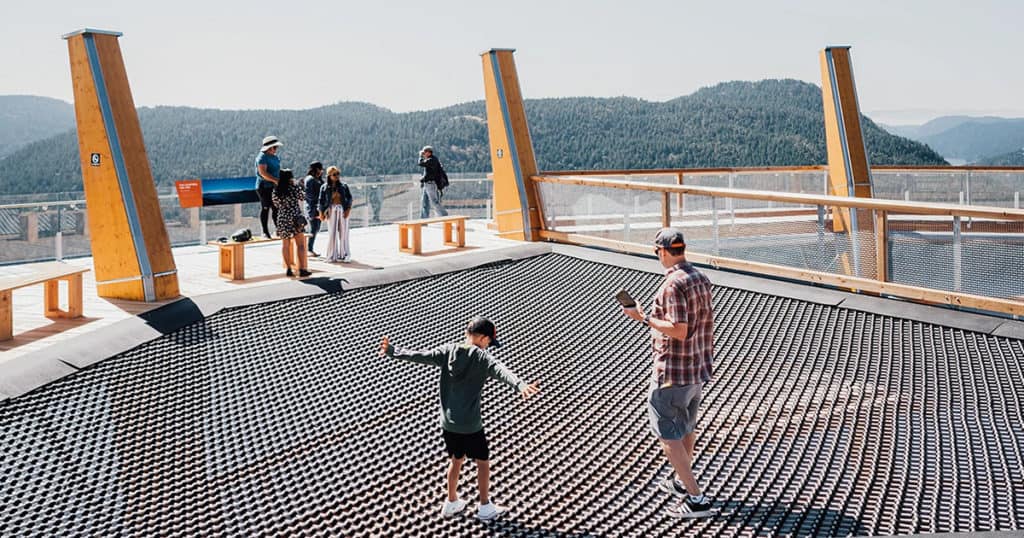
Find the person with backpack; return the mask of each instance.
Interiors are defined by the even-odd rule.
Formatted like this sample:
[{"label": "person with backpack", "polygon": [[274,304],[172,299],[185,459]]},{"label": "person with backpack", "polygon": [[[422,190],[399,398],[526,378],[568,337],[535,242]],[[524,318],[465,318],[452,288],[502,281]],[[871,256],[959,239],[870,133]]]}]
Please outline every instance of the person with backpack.
[{"label": "person with backpack", "polygon": [[434,154],[433,148],[428,145],[421,149],[418,165],[424,168],[423,175],[420,180],[421,192],[421,211],[420,218],[429,218],[431,206],[439,216],[447,216],[448,214],[441,201],[443,191],[448,185],[448,178],[440,162]]},{"label": "person with backpack", "polygon": [[305,210],[307,219],[309,220],[310,232],[308,239],[308,256],[319,257],[319,254],[314,251],[314,243],[321,226],[320,212],[318,206],[320,191],[323,184],[324,166],[320,161],[315,161],[309,165],[306,178],[305,176],[303,182],[305,197]]},{"label": "person with backpack", "polygon": [[520,393],[525,400],[540,392],[539,383],[527,383],[487,352],[488,347],[500,347],[493,322],[478,315],[468,322],[464,342],[449,344],[425,351],[396,350],[387,336],[381,338],[380,355],[409,362],[434,366],[440,368],[440,422],[444,443],[450,460],[447,476],[447,498],[441,510],[442,517],[452,517],[464,510],[468,502],[459,498],[457,489],[461,468],[467,456],[476,462],[479,502],[476,517],[483,521],[493,520],[507,510],[495,504],[489,498],[490,454],[488,441],[484,432],[481,413],[481,392],[488,379],[494,379]]}]

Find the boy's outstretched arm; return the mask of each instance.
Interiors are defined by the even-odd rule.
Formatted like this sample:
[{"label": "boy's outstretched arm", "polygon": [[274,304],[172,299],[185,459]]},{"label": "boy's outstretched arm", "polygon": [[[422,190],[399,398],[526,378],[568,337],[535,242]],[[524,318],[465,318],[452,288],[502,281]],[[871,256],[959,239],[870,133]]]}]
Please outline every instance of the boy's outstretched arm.
[{"label": "boy's outstretched arm", "polygon": [[505,366],[492,357],[489,357],[489,364],[488,369],[489,377],[493,378],[507,385],[516,389],[522,395],[525,400],[536,394],[540,391],[538,383],[527,383],[520,378]]},{"label": "boy's outstretched arm", "polygon": [[520,391],[521,394],[524,399],[528,399],[532,396],[540,392],[539,384],[536,382],[525,385]]},{"label": "boy's outstretched arm", "polygon": [[447,355],[446,350],[442,347],[431,350],[421,351],[397,350],[394,346],[390,344],[388,337],[384,336],[381,341],[379,352],[380,356],[386,356],[405,361],[436,366],[441,366]]}]

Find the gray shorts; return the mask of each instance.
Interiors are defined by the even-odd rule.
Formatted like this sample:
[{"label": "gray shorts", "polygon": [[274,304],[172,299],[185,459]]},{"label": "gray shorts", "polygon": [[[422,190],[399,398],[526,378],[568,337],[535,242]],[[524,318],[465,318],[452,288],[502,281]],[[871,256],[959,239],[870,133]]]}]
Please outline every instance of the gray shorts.
[{"label": "gray shorts", "polygon": [[652,430],[657,437],[667,440],[678,440],[687,434],[694,432],[696,427],[698,408],[702,398],[702,383],[681,386],[658,387],[652,384],[649,396],[648,407],[650,421]]}]

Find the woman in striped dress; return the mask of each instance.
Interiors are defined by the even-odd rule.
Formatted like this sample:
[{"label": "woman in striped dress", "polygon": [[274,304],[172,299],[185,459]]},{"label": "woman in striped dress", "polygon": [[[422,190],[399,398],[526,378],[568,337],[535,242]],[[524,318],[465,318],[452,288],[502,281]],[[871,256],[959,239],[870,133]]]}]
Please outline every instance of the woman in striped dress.
[{"label": "woman in striped dress", "polygon": [[340,168],[331,165],[327,171],[327,180],[321,188],[319,203],[320,219],[327,222],[327,247],[324,256],[328,262],[349,262],[351,258],[349,243],[349,217],[353,202],[353,198],[347,185],[340,180]]}]

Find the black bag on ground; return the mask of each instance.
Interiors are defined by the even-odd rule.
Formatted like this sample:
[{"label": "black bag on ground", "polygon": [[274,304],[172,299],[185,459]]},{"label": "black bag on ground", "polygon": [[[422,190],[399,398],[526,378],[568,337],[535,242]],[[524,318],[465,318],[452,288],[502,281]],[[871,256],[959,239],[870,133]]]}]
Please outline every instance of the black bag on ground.
[{"label": "black bag on ground", "polygon": [[242,242],[249,241],[252,237],[252,232],[247,228],[243,229],[239,229],[231,235],[231,240],[235,242]]}]

